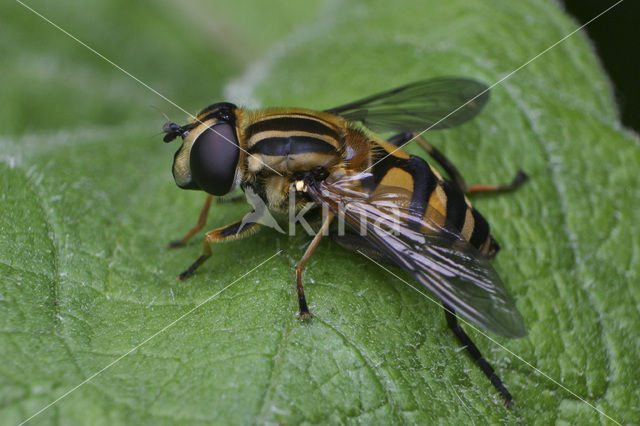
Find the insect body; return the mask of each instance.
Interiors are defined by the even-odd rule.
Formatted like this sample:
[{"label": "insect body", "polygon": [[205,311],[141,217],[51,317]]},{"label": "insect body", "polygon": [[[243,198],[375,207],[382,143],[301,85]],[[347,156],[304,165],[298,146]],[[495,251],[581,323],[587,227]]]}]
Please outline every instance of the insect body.
[{"label": "insect body", "polygon": [[[297,212],[309,207],[328,208],[319,230],[295,269],[301,318],[310,317],[302,283],[302,271],[327,229],[340,245],[399,266],[411,274],[442,301],[448,324],[508,403],[511,395],[457,322],[456,313],[489,330],[508,337],[519,337],[525,334],[522,318],[489,261],[499,249],[486,221],[472,206],[465,193],[511,190],[527,178],[521,171],[510,185],[500,186],[483,185],[467,186],[457,169],[437,150],[421,137],[416,140],[440,164],[451,180],[445,179],[420,157],[410,155],[398,147],[414,139],[414,133],[429,127],[444,128],[458,125],[474,117],[489,99],[486,86],[469,79],[441,78],[415,83],[325,111],[315,111],[299,108],[277,108],[249,111],[228,103],[213,104],[201,111],[193,122],[184,126],[168,123],[163,127],[166,143],[180,136],[184,141],[174,156],[173,175],[178,186],[185,189],[204,190],[208,195],[197,225],[181,240],[171,246],[181,245],[204,225],[212,197],[224,195],[239,187],[247,194],[256,194],[273,213],[285,214],[293,207]],[[207,233],[203,253],[179,278],[185,279],[211,255],[210,243],[242,237],[257,230],[262,212],[255,210],[236,222]],[[345,220],[352,232],[346,234],[335,231],[331,224],[335,217]],[[370,132],[397,133],[387,141]]]}]

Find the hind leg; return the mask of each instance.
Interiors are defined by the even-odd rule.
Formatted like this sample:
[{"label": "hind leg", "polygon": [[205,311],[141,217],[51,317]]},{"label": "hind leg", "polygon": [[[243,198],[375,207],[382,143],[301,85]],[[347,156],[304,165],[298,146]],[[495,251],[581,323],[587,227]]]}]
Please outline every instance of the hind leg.
[{"label": "hind leg", "polygon": [[[422,149],[426,151],[445,171],[449,176],[466,194],[509,191],[515,189],[528,179],[528,176],[521,170],[518,171],[515,177],[510,184],[502,185],[481,184],[469,186],[453,163],[422,136],[417,136],[415,139]],[[415,138],[412,132],[405,132],[392,137],[387,141],[394,145],[401,146]]]},{"label": "hind leg", "polygon": [[443,305],[448,326],[458,338],[464,347],[493,385],[500,393],[503,396],[506,406],[509,406],[512,400],[512,396],[506,388],[499,377],[495,374],[495,370],[493,368],[484,358],[475,344],[458,323],[455,311],[450,307],[443,303]]}]

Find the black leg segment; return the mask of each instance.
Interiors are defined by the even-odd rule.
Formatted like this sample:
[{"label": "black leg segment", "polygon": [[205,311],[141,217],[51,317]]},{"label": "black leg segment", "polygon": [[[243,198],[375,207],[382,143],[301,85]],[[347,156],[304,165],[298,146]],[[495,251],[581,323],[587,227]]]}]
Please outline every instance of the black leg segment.
[{"label": "black leg segment", "polygon": [[443,303],[446,318],[448,326],[458,338],[471,356],[477,363],[480,368],[489,379],[494,386],[501,394],[505,401],[505,406],[509,406],[513,398],[496,374],[492,366],[485,360],[477,347],[463,329],[459,326],[454,310],[449,306]]},{"label": "black leg segment", "polygon": [[208,254],[204,254],[198,257],[198,258],[188,269],[183,272],[179,274],[178,278],[182,281],[183,281],[190,277],[196,269],[206,261],[211,255],[210,253]]}]

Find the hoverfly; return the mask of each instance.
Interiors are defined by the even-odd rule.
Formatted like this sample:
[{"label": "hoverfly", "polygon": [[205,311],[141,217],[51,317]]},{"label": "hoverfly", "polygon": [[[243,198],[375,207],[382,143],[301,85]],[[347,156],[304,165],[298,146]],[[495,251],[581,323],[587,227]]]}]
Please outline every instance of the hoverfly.
[{"label": "hoverfly", "polygon": [[[301,319],[310,317],[302,282],[302,274],[307,262],[327,231],[339,245],[391,263],[405,270],[442,301],[448,325],[508,404],[512,396],[457,321],[456,312],[473,323],[502,336],[519,337],[526,334],[521,315],[489,261],[500,250],[483,216],[473,208],[465,194],[511,190],[528,178],[521,170],[510,185],[467,185],[454,165],[422,137],[415,139],[450,177],[446,179],[422,158],[408,154],[399,147],[414,138],[414,134],[428,128],[448,128],[462,124],[477,115],[489,99],[488,88],[477,81],[460,78],[437,78],[414,83],[323,111],[295,108],[241,109],[230,103],[215,103],[203,109],[191,123],[183,126],[170,122],[163,126],[165,143],[180,136],[184,140],[174,156],[173,173],[176,184],[183,189],[203,190],[208,194],[197,224],[182,240],[171,243],[172,247],[182,245],[204,225],[213,196],[223,196],[237,188],[257,194],[272,213],[286,213],[289,208],[289,195],[297,195],[296,211],[308,205],[329,209],[319,230],[296,267],[297,292]],[[202,255],[178,278],[185,279],[211,255],[210,243],[243,237],[256,231],[260,223],[254,211],[232,224],[207,232]],[[354,232],[336,233],[331,221],[338,215]],[[395,135],[386,140],[374,133]]]}]

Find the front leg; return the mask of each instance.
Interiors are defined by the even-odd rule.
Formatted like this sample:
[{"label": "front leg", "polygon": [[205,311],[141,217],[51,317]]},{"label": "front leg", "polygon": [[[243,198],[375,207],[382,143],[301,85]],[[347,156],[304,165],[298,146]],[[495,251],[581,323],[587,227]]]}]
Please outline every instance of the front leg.
[{"label": "front leg", "polygon": [[169,248],[173,248],[182,246],[196,233],[205,225],[211,204],[213,196],[208,194],[205,200],[205,202],[202,208],[197,222],[195,226],[191,228],[189,232],[180,240],[172,241],[169,244]]},{"label": "front leg", "polygon": [[323,237],[327,233],[330,224],[334,217],[333,213],[329,212],[324,222],[312,241],[307,248],[303,256],[296,266],[296,286],[299,304],[299,318],[304,319],[312,318],[311,317],[306,300],[302,280],[302,275],[308,261],[314,252]]},{"label": "front leg", "polygon": [[212,254],[210,244],[217,242],[237,239],[245,237],[254,233],[259,229],[259,218],[256,218],[255,212],[251,212],[244,215],[242,219],[223,227],[207,232],[206,235],[202,253],[193,264],[178,276],[179,280],[184,280],[192,275],[194,271],[208,259]]}]

